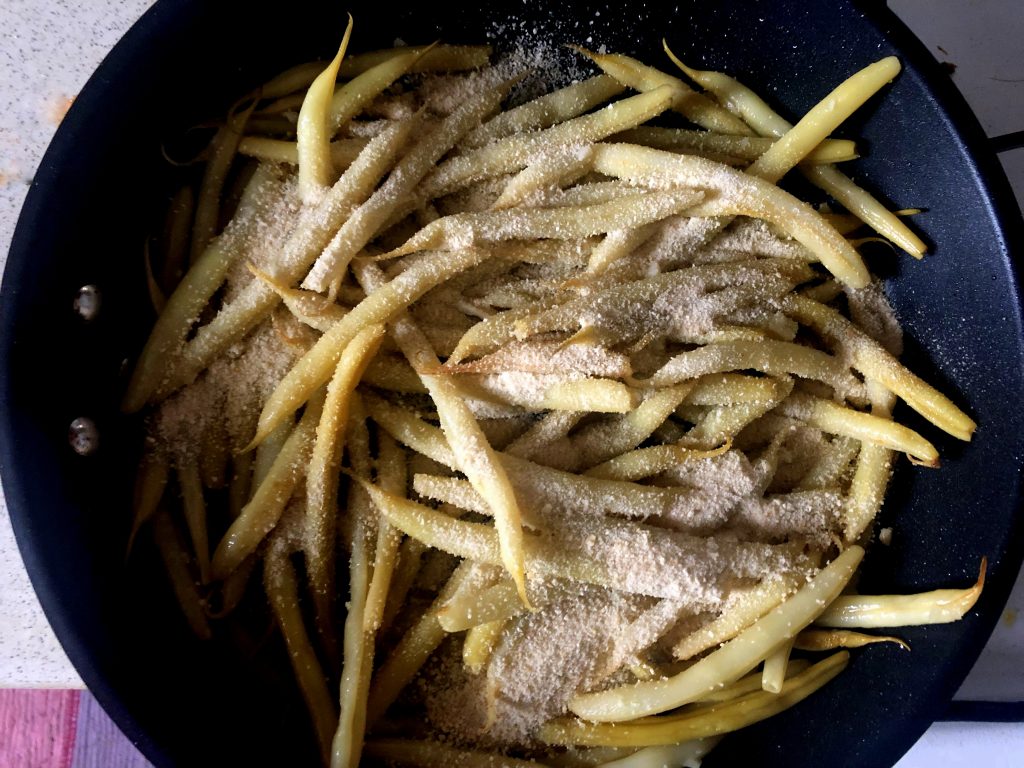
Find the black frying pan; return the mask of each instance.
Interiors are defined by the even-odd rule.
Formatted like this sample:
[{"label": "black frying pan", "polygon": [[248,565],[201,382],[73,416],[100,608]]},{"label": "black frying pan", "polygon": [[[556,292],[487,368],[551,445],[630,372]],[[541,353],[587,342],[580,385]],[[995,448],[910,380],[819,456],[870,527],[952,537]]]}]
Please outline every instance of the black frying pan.
[{"label": "black frying pan", "polygon": [[[150,326],[139,248],[169,191],[169,175],[159,151],[160,140],[223,110],[238,94],[289,64],[332,53],[344,24],[341,4],[300,0],[273,4],[160,0],[115,48],[74,103],[40,166],[15,233],[0,300],[0,451],[4,488],[22,553],[48,617],[82,677],[110,714],[151,759],[161,765],[296,765],[315,762],[303,707],[287,681],[190,638],[158,573],[142,564],[128,580],[122,564],[139,425],[116,411],[127,368]],[[972,582],[981,556],[989,556],[989,582],[975,611],[961,623],[901,631],[914,652],[879,645],[858,652],[842,678],[794,709],[723,743],[706,765],[887,766],[895,762],[943,709],[972,665],[1001,611],[1022,559],[1020,466],[1024,441],[1017,414],[1024,389],[1020,303],[1012,253],[1022,253],[1022,222],[1011,192],[972,114],[924,48],[884,6],[851,2],[659,2],[606,4],[572,0],[544,3],[502,0],[477,9],[453,3],[352,3],[357,22],[354,49],[388,46],[395,40],[479,42],[506,26],[506,36],[536,29],[550,40],[601,45],[667,66],[658,49],[663,34],[686,60],[737,73],[793,118],[844,77],[882,55],[899,54],[906,68],[884,99],[876,100],[846,131],[870,150],[856,169],[874,191],[898,205],[928,208],[914,222],[934,248],[923,264],[892,258],[890,293],[909,335],[907,363],[968,407],[981,426],[969,447],[922,427],[945,456],[942,471],[901,468],[880,521],[894,529],[892,547],[875,546],[863,567],[863,591],[910,591]],[[85,459],[68,448],[68,425],[82,415],[99,425],[100,450]],[[86,324],[71,310],[74,295],[86,283],[99,286],[104,303],[95,321]]]}]

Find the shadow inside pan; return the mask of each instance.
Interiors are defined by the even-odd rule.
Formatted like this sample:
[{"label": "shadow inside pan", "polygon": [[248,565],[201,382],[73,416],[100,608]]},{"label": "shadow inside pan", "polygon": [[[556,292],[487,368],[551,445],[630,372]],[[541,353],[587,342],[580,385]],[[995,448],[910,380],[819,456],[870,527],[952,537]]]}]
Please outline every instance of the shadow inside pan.
[{"label": "shadow inside pan", "polygon": [[[77,99],[39,169],[14,240],[0,303],[3,364],[0,441],[4,486],[22,552],[45,610],[82,677],[121,727],[158,765],[313,765],[316,761],[304,707],[281,669],[240,658],[220,643],[201,645],[188,634],[145,543],[128,571],[123,564],[130,495],[142,426],[116,411],[126,374],[150,326],[140,246],[171,192],[171,177],[159,151],[162,141],[226,108],[235,97],[288,65],[332,54],[344,22],[340,5],[296,0],[283,12],[243,4],[161,0],[123,40]],[[871,149],[854,174],[896,205],[928,208],[914,223],[936,247],[922,264],[896,256],[889,291],[909,337],[907,364],[957,393],[981,425],[976,440],[964,449],[928,430],[948,458],[943,470],[900,469],[880,523],[894,528],[893,545],[870,552],[860,584],[865,591],[912,590],[972,582],[982,554],[990,558],[990,581],[975,613],[962,623],[901,631],[914,652],[879,645],[857,652],[843,677],[801,705],[722,744],[705,765],[891,766],[944,707],[987,639],[1020,564],[1019,469],[1024,443],[1016,422],[1022,387],[1021,317],[1008,251],[1020,243],[1021,220],[997,199],[1010,193],[989,155],[979,156],[981,132],[925,52],[888,13],[841,2],[595,4],[565,0],[557,4],[496,2],[479,9],[454,4],[353,6],[356,23],[353,50],[433,41],[530,45],[575,43],[638,55],[654,65],[668,66],[659,50],[662,35],[689,62],[738,74],[790,117],[797,116],[846,75],[886,54],[900,54],[906,70],[853,134]],[[102,442],[96,455],[82,459],[67,448],[67,424],[80,415],[96,420]],[[83,284],[99,285],[105,303],[95,322],[83,323],[71,309],[73,296]]]}]

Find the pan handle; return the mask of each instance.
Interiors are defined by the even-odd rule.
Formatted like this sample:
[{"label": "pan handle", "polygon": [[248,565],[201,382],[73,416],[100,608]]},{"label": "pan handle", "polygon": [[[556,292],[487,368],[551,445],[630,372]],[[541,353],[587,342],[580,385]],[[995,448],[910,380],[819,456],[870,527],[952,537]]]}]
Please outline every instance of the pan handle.
[{"label": "pan handle", "polygon": [[1024,147],[1024,130],[1009,133],[993,137],[989,139],[990,146],[996,153],[1000,153]]}]

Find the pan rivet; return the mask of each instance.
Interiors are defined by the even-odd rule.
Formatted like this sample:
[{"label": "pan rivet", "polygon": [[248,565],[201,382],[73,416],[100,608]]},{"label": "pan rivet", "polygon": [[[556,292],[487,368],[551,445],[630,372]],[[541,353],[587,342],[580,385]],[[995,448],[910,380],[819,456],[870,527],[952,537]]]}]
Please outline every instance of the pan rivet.
[{"label": "pan rivet", "polygon": [[73,307],[80,317],[86,321],[94,320],[99,312],[101,305],[101,295],[99,289],[94,285],[89,284],[84,286],[79,289],[74,300]]},{"label": "pan rivet", "polygon": [[99,434],[95,424],[90,418],[80,417],[73,420],[69,427],[68,436],[69,442],[73,450],[80,455],[85,456],[92,455],[99,447]]}]

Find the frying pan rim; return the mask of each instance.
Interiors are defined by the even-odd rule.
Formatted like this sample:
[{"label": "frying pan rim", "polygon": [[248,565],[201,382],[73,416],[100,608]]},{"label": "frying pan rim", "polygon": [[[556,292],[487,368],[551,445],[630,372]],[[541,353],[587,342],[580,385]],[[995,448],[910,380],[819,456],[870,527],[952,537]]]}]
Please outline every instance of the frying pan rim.
[{"label": "frying pan rim", "polygon": [[[32,231],[46,223],[47,190],[71,155],[77,125],[90,110],[104,108],[107,80],[118,79],[147,41],[162,33],[185,5],[171,0],[157,0],[122,37],[90,77],[46,150],[21,212],[12,240],[0,294],[0,476],[18,546],[44,613],[75,669],[113,720],[150,759],[166,760],[161,749],[147,734],[121,700],[121,695],[101,676],[88,649],[63,610],[61,595],[40,563],[39,548],[45,545],[46,534],[33,523],[25,463],[19,457],[9,404],[14,371],[7,364],[14,341],[16,278],[30,267]],[[1022,341],[1021,282],[1014,255],[1024,253],[1024,222],[1007,179],[979,123],[962,96],[925,46],[888,7],[880,2],[854,2],[870,24],[917,70],[927,91],[949,123],[953,139],[961,145],[978,181],[977,185],[990,212],[995,231],[1000,235],[1012,282],[1017,338]],[[1010,544],[1001,557],[1002,568],[990,578],[985,588],[991,606],[1004,606],[1024,558],[1024,517],[1019,509],[1008,527]],[[977,617],[962,643],[968,651],[945,672],[951,688],[960,686],[997,623],[1002,608]],[[888,745],[893,754],[903,754],[941,713],[946,702],[930,702],[921,728],[910,727],[901,737]],[[1020,478],[1016,498],[1023,498]]]}]

